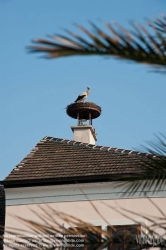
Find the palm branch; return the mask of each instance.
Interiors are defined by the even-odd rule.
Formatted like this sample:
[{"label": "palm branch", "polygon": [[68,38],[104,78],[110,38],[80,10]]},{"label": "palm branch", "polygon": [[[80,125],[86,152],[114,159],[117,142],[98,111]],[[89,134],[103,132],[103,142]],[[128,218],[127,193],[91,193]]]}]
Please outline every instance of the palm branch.
[{"label": "palm branch", "polygon": [[[77,25],[77,28],[84,34],[81,36],[76,34],[70,31],[66,31],[69,36],[59,35],[53,36],[49,36],[50,39],[36,39],[32,41],[36,44],[28,47],[29,52],[42,52],[46,54],[45,57],[48,58],[57,58],[65,56],[84,55],[90,55],[111,56],[116,57],[120,59],[125,59],[134,61],[138,63],[142,63],[150,65],[154,67],[162,67],[166,68],[166,41],[165,37],[166,33],[166,17],[162,15],[162,17],[155,20],[147,23],[148,28],[153,32],[149,33],[145,27],[141,25],[136,25],[132,23],[132,31],[129,31],[117,24],[112,24],[104,23],[107,28],[110,35],[103,31],[93,23],[89,23],[93,29],[93,32],[90,31],[83,27],[84,26]],[[84,38],[85,34],[87,38]]]},{"label": "palm branch", "polygon": [[166,36],[166,16],[162,15],[162,19],[156,18],[154,21],[154,22],[149,21],[149,26],[150,26],[161,33],[165,36]]},{"label": "palm branch", "polygon": [[[44,213],[38,213],[33,211],[35,215],[37,215],[41,222],[34,221],[17,216],[14,216],[24,224],[28,226],[29,231],[16,229],[12,228],[6,228],[7,237],[6,235],[4,245],[9,247],[12,246],[11,249],[17,250],[24,249],[32,249],[36,250],[40,249],[55,250],[53,249],[66,250],[70,249],[77,250],[100,250],[105,249],[108,245],[110,250],[121,250],[126,243],[126,250],[137,249],[147,249],[151,246],[147,242],[141,243],[139,235],[137,235],[135,230],[127,231],[125,238],[122,236],[124,232],[116,230],[116,227],[109,225],[111,228],[111,232],[104,230],[89,223],[83,221],[73,216],[69,215],[65,213],[59,212],[47,205],[47,209],[42,206],[39,206]],[[153,235],[156,237],[160,236],[154,231],[159,228],[166,230],[166,225],[165,220],[166,218],[164,212],[156,208],[161,212],[161,216],[157,217],[149,217],[145,215],[141,215],[141,216],[152,224],[150,227],[140,222],[141,231],[144,232],[144,236]],[[71,248],[67,246],[68,241],[72,235],[85,236],[82,242],[84,246],[81,247],[79,246]],[[119,214],[123,215],[127,218],[133,219],[133,223],[139,224],[132,218],[132,214],[140,215],[132,211],[130,211],[117,207],[112,207],[107,204],[104,204],[111,209],[116,210]],[[159,242],[155,247],[160,247],[161,250],[164,246],[163,244],[166,243],[164,234],[162,239],[163,243]],[[69,227],[67,229],[63,224],[59,222],[62,221],[67,225],[68,223]],[[128,212],[130,212],[130,216],[126,216]],[[78,239],[80,237],[75,237]]]},{"label": "palm branch", "polygon": [[[73,247],[72,250],[82,249],[101,250],[105,248],[109,243],[114,241],[119,243],[117,250],[123,243],[117,234],[112,237],[110,233],[104,230],[99,227],[94,226],[66,213],[59,212],[47,205],[47,210],[41,206],[39,206],[44,213],[45,214],[40,214],[34,211],[33,212],[41,221],[41,223],[27,219],[17,216],[14,217],[21,222],[29,227],[29,231],[10,228],[6,228],[7,235],[4,241],[4,245],[10,247],[11,244],[13,249],[18,250],[22,249],[23,244],[25,249],[31,248],[35,250],[40,249],[54,250],[53,249],[65,250],[72,249],[67,247],[67,243],[70,244],[70,236],[77,235],[84,240],[79,242],[82,243],[82,247]],[[68,224],[68,228],[64,228],[64,223]],[[76,245],[78,237],[73,237],[75,240]],[[137,244],[133,240],[130,244]],[[59,222],[60,219],[63,223],[63,224]],[[128,235],[128,241],[130,240]],[[86,237],[81,237],[83,235]]]},{"label": "palm branch", "polygon": [[117,185],[126,187],[125,188],[125,194],[128,194],[128,192],[132,195],[139,191],[144,193],[147,194],[146,192],[150,192],[154,193],[163,189],[163,187],[166,187],[166,136],[165,136],[161,134],[160,136],[156,136],[157,138],[157,142],[150,142],[149,141],[148,146],[143,146],[141,147],[144,152],[144,157],[140,154],[141,157],[140,162],[141,162],[140,167],[140,171],[134,175],[128,176],[129,177],[122,176],[117,180],[121,181],[123,182]]}]

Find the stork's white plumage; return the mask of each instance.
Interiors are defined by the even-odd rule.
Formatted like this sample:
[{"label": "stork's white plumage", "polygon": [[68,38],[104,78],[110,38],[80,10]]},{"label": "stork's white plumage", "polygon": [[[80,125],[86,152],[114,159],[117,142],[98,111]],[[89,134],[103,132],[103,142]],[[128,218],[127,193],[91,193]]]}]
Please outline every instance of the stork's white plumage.
[{"label": "stork's white plumage", "polygon": [[76,103],[79,102],[84,102],[87,97],[90,93],[90,87],[87,87],[87,91],[84,92],[79,95],[75,101]]}]

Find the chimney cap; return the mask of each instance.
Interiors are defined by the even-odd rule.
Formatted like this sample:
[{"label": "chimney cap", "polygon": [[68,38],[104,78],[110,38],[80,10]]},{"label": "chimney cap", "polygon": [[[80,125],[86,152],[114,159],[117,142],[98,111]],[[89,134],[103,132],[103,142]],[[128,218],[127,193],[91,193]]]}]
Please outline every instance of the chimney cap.
[{"label": "chimney cap", "polygon": [[79,113],[79,119],[84,119],[89,120],[89,113],[91,113],[91,119],[94,119],[99,117],[101,113],[101,107],[92,102],[81,102],[77,103],[73,103],[67,106],[66,111],[68,115],[69,116],[75,119],[77,119],[78,118],[77,114]]}]

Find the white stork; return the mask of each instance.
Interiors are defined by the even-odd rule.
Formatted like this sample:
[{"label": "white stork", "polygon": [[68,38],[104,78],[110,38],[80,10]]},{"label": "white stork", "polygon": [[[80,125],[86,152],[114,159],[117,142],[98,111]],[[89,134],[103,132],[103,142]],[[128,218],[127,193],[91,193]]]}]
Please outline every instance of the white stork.
[{"label": "white stork", "polygon": [[84,92],[79,95],[75,101],[76,103],[79,102],[84,102],[87,97],[90,93],[90,87],[87,87],[87,91]]}]

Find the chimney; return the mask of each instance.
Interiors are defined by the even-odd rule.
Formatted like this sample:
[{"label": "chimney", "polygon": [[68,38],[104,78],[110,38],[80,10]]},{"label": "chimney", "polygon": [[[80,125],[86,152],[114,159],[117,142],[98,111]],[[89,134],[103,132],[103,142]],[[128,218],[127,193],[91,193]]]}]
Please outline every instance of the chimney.
[{"label": "chimney", "polygon": [[[101,107],[97,106],[95,103],[89,102],[80,102],[78,103],[73,103],[67,106],[67,114],[71,117],[75,119],[77,119],[77,125],[75,126],[71,126],[71,128],[74,134],[74,140],[80,142],[91,144],[95,145],[95,141],[97,141],[95,130],[92,125],[92,120],[100,116],[101,112]],[[86,124],[86,120],[87,122],[89,119],[89,124]]]}]

